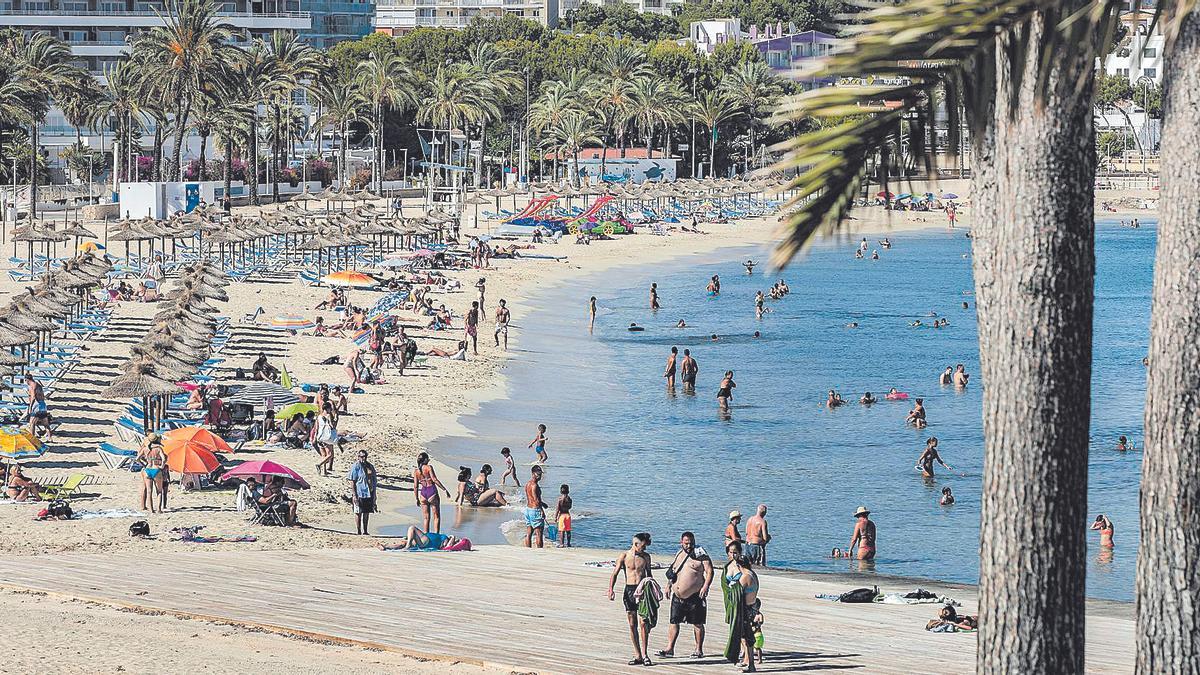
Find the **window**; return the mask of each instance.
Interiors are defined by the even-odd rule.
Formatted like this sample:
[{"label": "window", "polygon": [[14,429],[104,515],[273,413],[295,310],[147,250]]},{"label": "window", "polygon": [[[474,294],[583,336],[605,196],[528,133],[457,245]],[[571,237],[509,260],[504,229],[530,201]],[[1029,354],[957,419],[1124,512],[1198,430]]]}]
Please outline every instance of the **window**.
[{"label": "window", "polygon": [[88,3],[85,1],[65,1],[60,3],[60,11],[65,12],[84,12],[88,11]]},{"label": "window", "polygon": [[1143,75],[1148,78],[1157,79],[1156,68],[1144,68],[1143,71]]},{"label": "window", "polygon": [[1116,75],[1128,78],[1130,73],[1130,69],[1126,68],[1116,68]]},{"label": "window", "polygon": [[1157,57],[1157,49],[1148,47],[1143,50],[1143,58],[1151,59]]}]

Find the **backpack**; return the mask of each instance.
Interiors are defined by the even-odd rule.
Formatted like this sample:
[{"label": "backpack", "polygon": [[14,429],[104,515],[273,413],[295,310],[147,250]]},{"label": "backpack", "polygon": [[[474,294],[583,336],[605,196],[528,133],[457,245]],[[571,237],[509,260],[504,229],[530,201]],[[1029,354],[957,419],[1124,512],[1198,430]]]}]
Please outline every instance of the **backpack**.
[{"label": "backpack", "polygon": [[872,603],[879,594],[877,586],[872,588],[859,588],[844,593],[839,596],[838,601],[845,603]]},{"label": "backpack", "polygon": [[129,533],[131,537],[148,537],[150,534],[150,530],[148,522],[144,520],[140,520],[131,524],[129,528]]},{"label": "backpack", "polygon": [[72,509],[68,502],[59,498],[50,502],[46,508],[48,515],[57,519],[70,519],[73,515]]}]

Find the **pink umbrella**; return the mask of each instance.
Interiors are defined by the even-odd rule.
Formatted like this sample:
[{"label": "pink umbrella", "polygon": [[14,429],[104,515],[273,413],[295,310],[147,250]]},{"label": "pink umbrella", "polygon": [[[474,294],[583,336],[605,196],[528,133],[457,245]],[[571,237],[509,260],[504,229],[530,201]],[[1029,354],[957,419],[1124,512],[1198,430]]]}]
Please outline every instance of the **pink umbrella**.
[{"label": "pink umbrella", "polygon": [[221,476],[219,480],[224,481],[234,478],[243,478],[254,477],[264,484],[269,477],[277,476],[284,477],[286,486],[296,488],[307,489],[311,486],[298,474],[288,467],[269,460],[257,460],[241,463]]}]

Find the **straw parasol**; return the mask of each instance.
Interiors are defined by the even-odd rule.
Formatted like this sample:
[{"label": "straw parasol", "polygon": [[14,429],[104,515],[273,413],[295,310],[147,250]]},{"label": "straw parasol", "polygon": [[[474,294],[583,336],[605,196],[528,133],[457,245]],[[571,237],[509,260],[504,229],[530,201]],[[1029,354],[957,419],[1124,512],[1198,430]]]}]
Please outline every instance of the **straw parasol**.
[{"label": "straw parasol", "polygon": [[[11,347],[28,345],[37,341],[36,335],[9,323],[0,322],[0,347]],[[5,317],[5,322],[9,317]]]}]

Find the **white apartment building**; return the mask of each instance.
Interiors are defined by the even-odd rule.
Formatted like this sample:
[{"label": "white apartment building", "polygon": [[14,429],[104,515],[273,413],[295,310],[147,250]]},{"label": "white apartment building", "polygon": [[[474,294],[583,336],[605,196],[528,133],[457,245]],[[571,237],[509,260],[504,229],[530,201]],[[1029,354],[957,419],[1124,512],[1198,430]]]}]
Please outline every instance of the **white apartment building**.
[{"label": "white apartment building", "polygon": [[1161,20],[1155,24],[1153,31],[1150,30],[1154,8],[1150,7],[1124,13],[1119,17],[1126,30],[1126,36],[1104,60],[1103,67],[1106,74],[1125,77],[1134,85],[1144,78],[1161,85],[1163,73],[1163,52],[1165,44]]},{"label": "white apartment building", "polygon": [[671,16],[676,7],[682,7],[686,0],[565,0],[562,10],[562,17],[570,10],[577,9],[585,2],[600,5],[612,5],[624,3],[629,5],[640,13],[650,13]]},{"label": "white apartment building", "polygon": [[395,36],[403,34],[419,27],[465,28],[475,18],[500,18],[507,14],[515,15],[552,28],[557,26],[560,13],[558,0],[377,0],[375,12],[375,31]]},{"label": "white apartment building", "polygon": [[734,18],[719,18],[693,22],[689,26],[689,39],[700,54],[712,54],[718,45],[730,42],[737,42],[745,38],[741,28],[740,19]]}]

